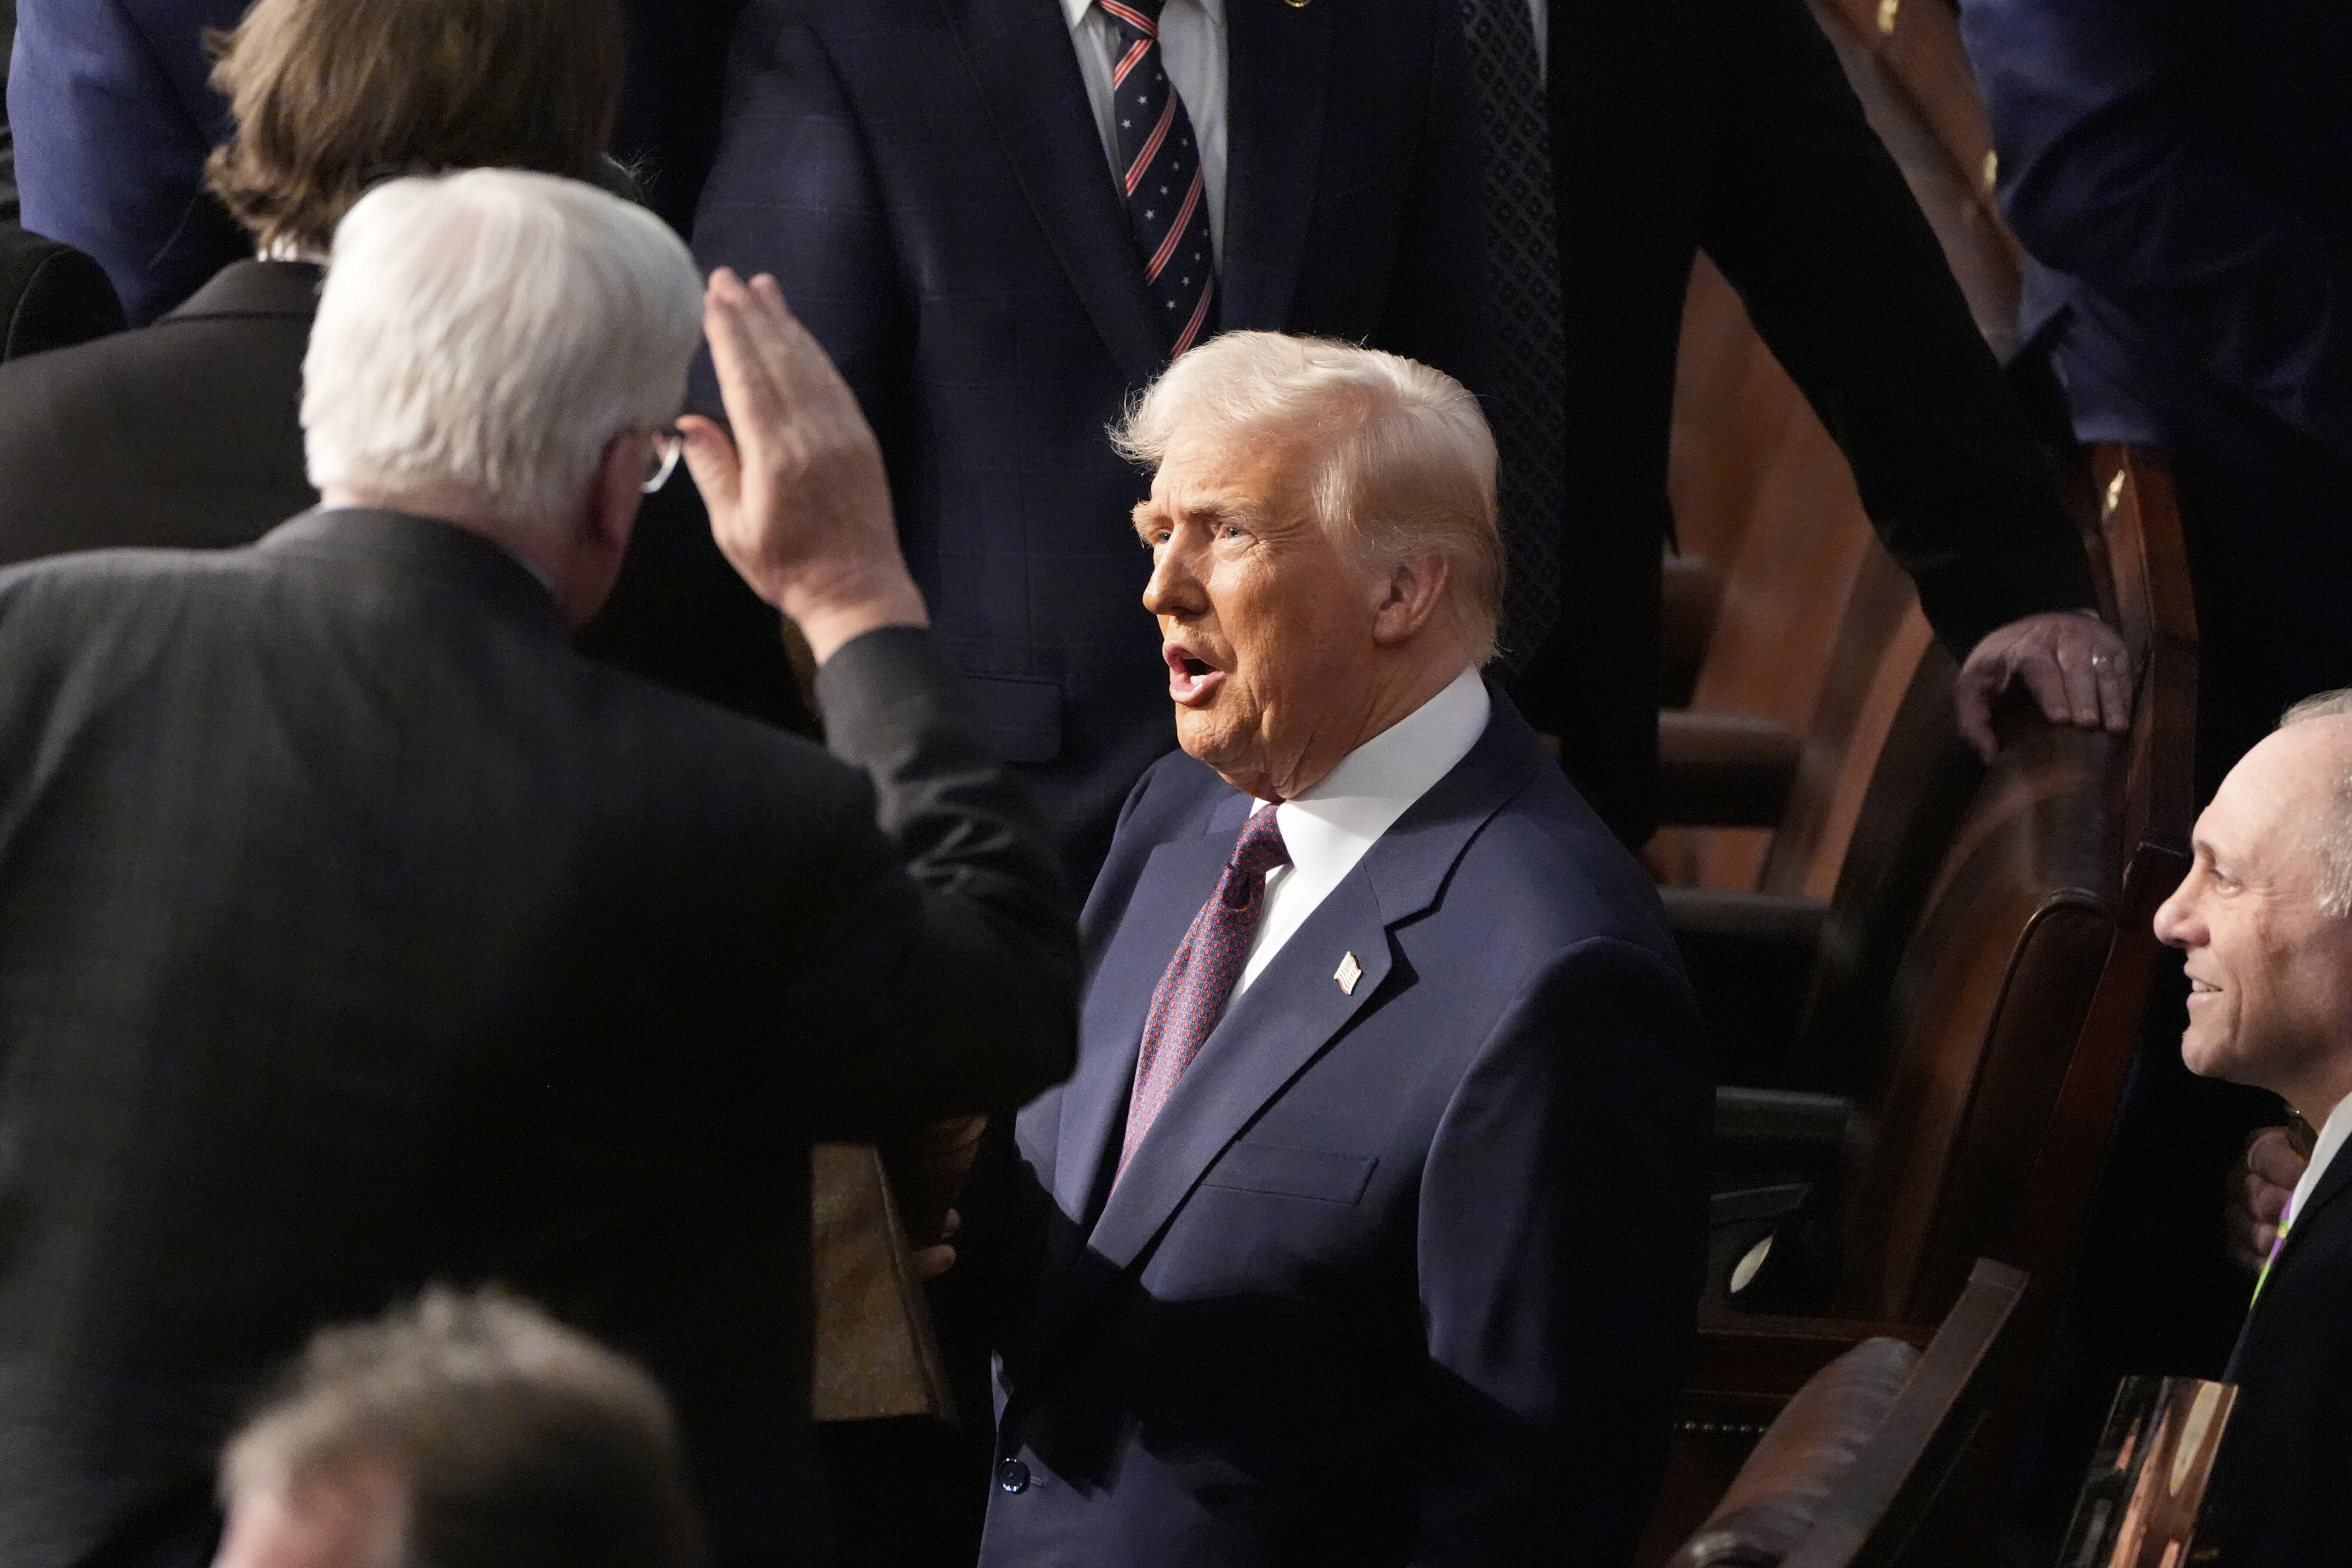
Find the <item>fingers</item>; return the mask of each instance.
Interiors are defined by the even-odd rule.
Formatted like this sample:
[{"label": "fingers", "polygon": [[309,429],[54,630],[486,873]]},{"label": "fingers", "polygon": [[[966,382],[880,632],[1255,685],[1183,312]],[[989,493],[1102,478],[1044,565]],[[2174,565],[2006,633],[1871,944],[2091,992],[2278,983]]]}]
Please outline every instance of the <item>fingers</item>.
[{"label": "fingers", "polygon": [[1984,669],[1972,663],[1961,672],[1956,683],[1955,695],[1958,726],[1962,736],[1986,763],[1990,763],[1998,753],[1998,741],[1991,725],[1992,700],[2001,688],[1990,681]]},{"label": "fingers", "polygon": [[2283,1193],[2289,1192],[2301,1179],[2308,1163],[2295,1150],[2284,1127],[2264,1128],[2250,1141],[2243,1163],[2249,1177]]},{"label": "fingers", "polygon": [[2093,662],[2095,656],[2069,639],[2060,638],[2048,657],[2060,674],[2068,705],[2064,713],[2049,713],[2053,721],[2083,727],[2095,727],[2102,721],[2097,682],[2099,667]]},{"label": "fingers", "polygon": [[677,421],[685,437],[684,459],[712,518],[730,526],[740,505],[740,460],[730,437],[717,424],[702,416],[688,415]]},{"label": "fingers", "polygon": [[2231,1229],[2228,1251],[2232,1260],[2247,1273],[2258,1273],[2267,1261],[2276,1237],[2275,1227],[2265,1226],[2248,1227],[2233,1225]]},{"label": "fingers", "polygon": [[2044,648],[2021,651],[2013,663],[2013,677],[2024,684],[2052,723],[2073,723],[2074,702],[2066,683],[2066,678],[2054,656]]},{"label": "fingers", "polygon": [[953,1267],[958,1258],[954,1247],[942,1244],[915,1250],[911,1256],[916,1276],[919,1281],[927,1283],[940,1278]]},{"label": "fingers", "polygon": [[765,293],[745,285],[729,269],[722,268],[712,272],[706,289],[705,328],[725,404],[738,432],[749,446],[781,425],[790,400],[780,380],[772,342],[776,332],[775,317],[782,310],[781,297],[771,283]]}]

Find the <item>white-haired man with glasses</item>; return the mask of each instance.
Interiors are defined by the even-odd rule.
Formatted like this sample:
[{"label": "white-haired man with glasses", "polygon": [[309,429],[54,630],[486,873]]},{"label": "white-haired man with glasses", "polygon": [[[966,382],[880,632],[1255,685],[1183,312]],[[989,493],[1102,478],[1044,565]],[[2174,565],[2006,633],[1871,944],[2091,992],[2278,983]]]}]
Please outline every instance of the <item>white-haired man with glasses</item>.
[{"label": "white-haired man with glasses", "polygon": [[[208,1470],[256,1379],[324,1321],[372,1313],[434,1281],[507,1283],[640,1360],[673,1397],[717,1565],[824,1561],[823,1508],[809,1460],[809,1140],[908,1118],[1013,1107],[1061,1074],[1068,1056],[1074,951],[1055,869],[1024,803],[980,743],[898,553],[878,451],[849,394],[767,279],[698,279],[685,248],[653,216],[583,184],[515,171],[382,185],[341,225],[304,369],[307,460],[325,504],[236,552],[104,552],[0,572],[0,1561],[14,1568],[201,1566],[218,1531]],[[684,450],[731,562],[807,635],[834,753],[585,661],[565,637],[610,592],[642,493]],[[707,325],[733,426],[674,416]]]}]

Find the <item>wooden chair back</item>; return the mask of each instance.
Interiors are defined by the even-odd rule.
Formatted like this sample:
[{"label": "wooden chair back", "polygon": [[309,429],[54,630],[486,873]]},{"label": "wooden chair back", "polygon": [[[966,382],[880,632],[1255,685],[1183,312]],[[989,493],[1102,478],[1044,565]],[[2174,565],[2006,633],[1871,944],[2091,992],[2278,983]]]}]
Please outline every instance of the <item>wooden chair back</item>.
[{"label": "wooden chair back", "polygon": [[2149,921],[2185,870],[2192,806],[2196,628],[2177,512],[2162,462],[2146,451],[2109,447],[2090,455],[2102,504],[2096,529],[2116,616],[2137,675],[2134,724],[2122,737],[2026,722],[1977,792],[1888,999],[1896,1047],[1882,1090],[1870,1098],[1848,1169],[1846,1309],[1862,1314],[1924,1321],[1943,1310],[1976,1256],[2001,1257],[2032,1269],[2055,1299],[2066,1279],[2161,953]]},{"label": "wooden chair back", "polygon": [[1984,1458],[1981,1443],[1999,1362],[1994,1352],[2029,1281],[2026,1272],[1986,1258],[1979,1261],[1875,1437],[1827,1497],[1813,1529],[1781,1560],[1780,1568],[1976,1568],[1975,1545],[1983,1539],[1982,1521],[1960,1519],[1977,1501]]},{"label": "wooden chair back", "polygon": [[2022,1271],[1984,1259],[1922,1352],[1905,1333],[1885,1334],[1874,1324],[1802,1325],[1789,1347],[1827,1340],[1841,1352],[1811,1374],[1759,1436],[1715,1508],[1664,1562],[1665,1568],[1844,1568],[1870,1552],[1878,1563],[1925,1562],[1911,1548],[1939,1534],[1948,1515],[1968,1501],[1967,1478],[1979,1456],[1988,1404],[2000,1363],[1994,1353],[2029,1278]]}]

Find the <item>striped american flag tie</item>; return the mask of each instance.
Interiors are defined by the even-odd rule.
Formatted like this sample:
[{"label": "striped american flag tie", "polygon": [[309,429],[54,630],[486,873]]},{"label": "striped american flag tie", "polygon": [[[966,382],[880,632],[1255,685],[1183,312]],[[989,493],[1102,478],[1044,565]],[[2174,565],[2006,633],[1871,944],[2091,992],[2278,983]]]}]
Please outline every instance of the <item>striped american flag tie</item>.
[{"label": "striped american flag tie", "polygon": [[1113,76],[1119,174],[1131,226],[1143,261],[1147,288],[1162,318],[1172,360],[1216,330],[1216,270],[1199,152],[1185,108],[1167,75],[1159,39],[1159,24],[1164,0],[1096,0],[1118,28],[1119,43]]}]

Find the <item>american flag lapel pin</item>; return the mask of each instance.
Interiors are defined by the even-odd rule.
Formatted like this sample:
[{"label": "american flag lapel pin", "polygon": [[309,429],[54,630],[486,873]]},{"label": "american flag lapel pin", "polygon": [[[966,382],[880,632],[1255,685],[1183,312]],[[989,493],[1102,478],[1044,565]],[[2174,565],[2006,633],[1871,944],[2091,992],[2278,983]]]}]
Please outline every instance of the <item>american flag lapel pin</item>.
[{"label": "american flag lapel pin", "polygon": [[1345,952],[1333,976],[1344,994],[1350,996],[1364,970],[1350,950]]}]

